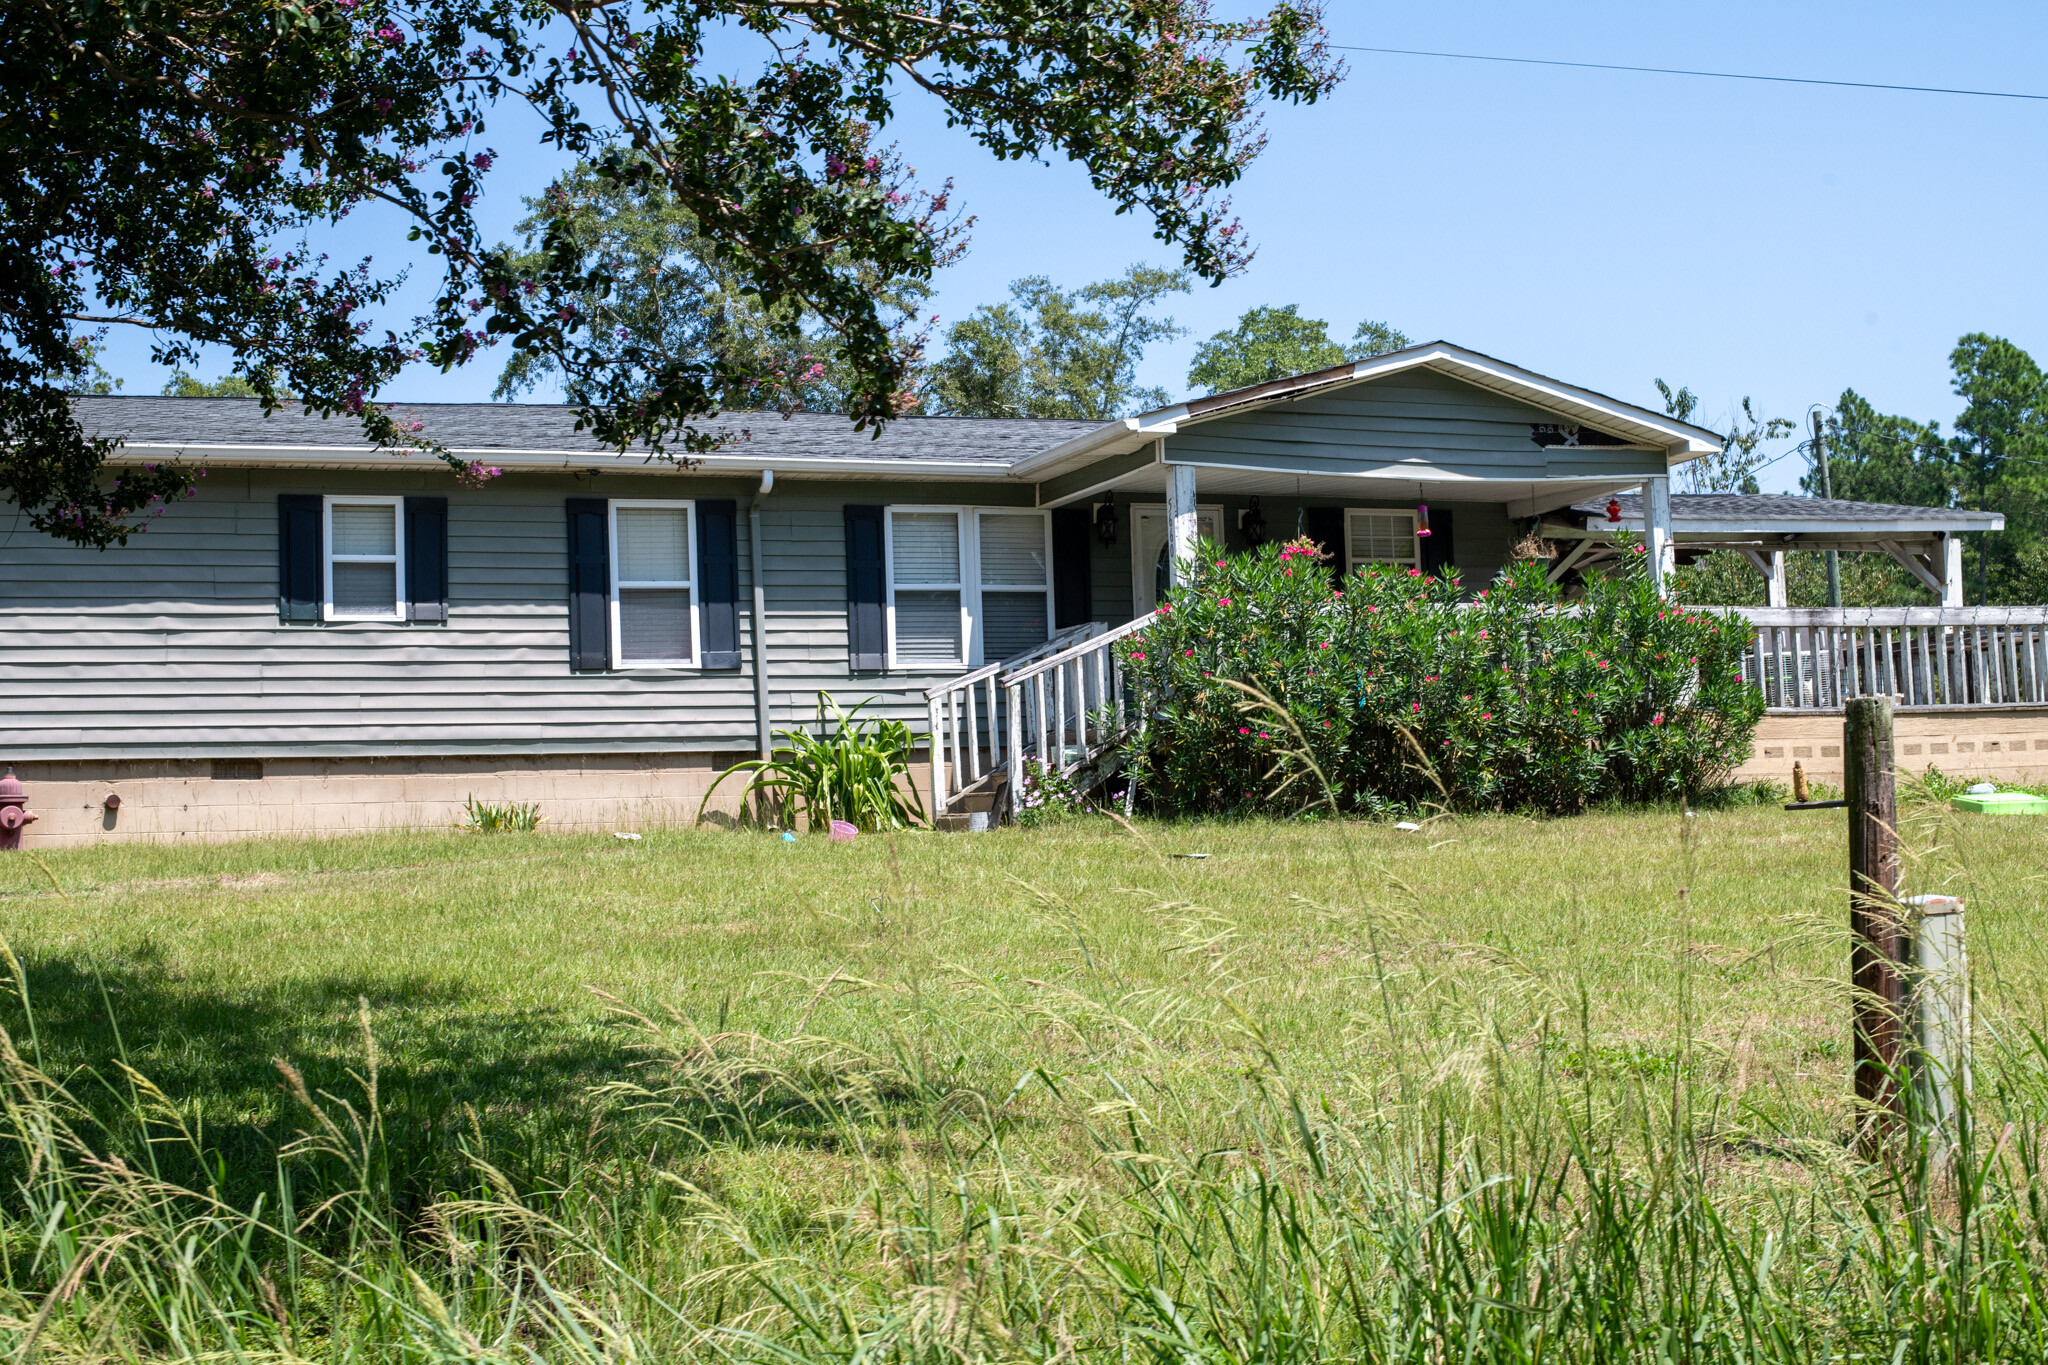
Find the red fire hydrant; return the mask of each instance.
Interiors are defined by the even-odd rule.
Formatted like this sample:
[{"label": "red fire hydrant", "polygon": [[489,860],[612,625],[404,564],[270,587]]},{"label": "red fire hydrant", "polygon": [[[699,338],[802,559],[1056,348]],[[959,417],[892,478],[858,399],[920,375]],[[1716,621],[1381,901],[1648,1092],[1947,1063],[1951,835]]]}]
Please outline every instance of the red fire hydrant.
[{"label": "red fire hydrant", "polygon": [[26,809],[26,790],[10,768],[4,776],[0,776],[0,850],[19,849],[24,828],[39,818],[35,813]]}]

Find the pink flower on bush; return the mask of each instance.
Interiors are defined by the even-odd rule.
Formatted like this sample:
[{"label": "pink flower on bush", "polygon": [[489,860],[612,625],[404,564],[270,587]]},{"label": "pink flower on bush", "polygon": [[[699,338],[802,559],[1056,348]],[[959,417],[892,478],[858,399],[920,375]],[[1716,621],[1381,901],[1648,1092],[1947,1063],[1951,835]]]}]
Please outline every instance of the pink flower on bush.
[{"label": "pink flower on bush", "polygon": [[1412,568],[1407,571],[1408,576],[1415,577],[1420,576],[1420,570],[1418,569]]},{"label": "pink flower on bush", "polygon": [[1422,708],[1420,703],[1411,703],[1411,712],[1419,713]]},{"label": "pink flower on bush", "polygon": [[1224,606],[1230,605],[1232,599],[1225,597],[1219,599],[1219,605]]},{"label": "pink flower on bush", "polygon": [[1326,641],[1321,643],[1320,647],[1325,650],[1331,649],[1331,642]]},{"label": "pink flower on bush", "polygon": [[1134,658],[1138,660],[1144,660],[1147,656],[1145,652],[1141,651],[1136,651],[1133,655]]},{"label": "pink flower on bush", "polygon": [[1324,728],[1329,728],[1331,725],[1331,721],[1325,720],[1321,723]]},{"label": "pink flower on bush", "polygon": [[1610,667],[1608,661],[1602,660],[1597,662],[1597,669],[1606,670]]},{"label": "pink flower on bush", "polygon": [[1248,727],[1240,727],[1238,733],[1241,735],[1250,734]]},{"label": "pink flower on bush", "polygon": [[1485,712],[1480,717],[1481,720],[1489,720],[1493,718],[1493,713],[1489,712]]},{"label": "pink flower on bush", "polygon": [[1661,711],[1653,715],[1651,722],[1652,726],[1661,726],[1664,722],[1664,717]]},{"label": "pink flower on bush", "polygon": [[1477,634],[1477,638],[1484,640],[1489,638],[1489,632],[1482,628]]}]

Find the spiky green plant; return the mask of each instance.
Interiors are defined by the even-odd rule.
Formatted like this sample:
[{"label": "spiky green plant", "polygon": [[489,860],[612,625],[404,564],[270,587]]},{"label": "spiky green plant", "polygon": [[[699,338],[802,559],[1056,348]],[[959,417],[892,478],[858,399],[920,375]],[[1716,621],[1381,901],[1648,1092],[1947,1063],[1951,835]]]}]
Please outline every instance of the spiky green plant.
[{"label": "spiky green plant", "polygon": [[764,809],[766,818],[792,830],[801,822],[822,831],[837,819],[864,831],[905,828],[930,823],[910,774],[916,738],[907,724],[884,718],[860,720],[866,701],[843,709],[824,691],[818,692],[817,734],[801,729],[777,731],[785,743],[773,750],[770,758],[745,761],[720,773],[703,795],[696,818],[700,823],[713,795],[727,778],[746,773],[749,778],[741,793],[742,808]]}]

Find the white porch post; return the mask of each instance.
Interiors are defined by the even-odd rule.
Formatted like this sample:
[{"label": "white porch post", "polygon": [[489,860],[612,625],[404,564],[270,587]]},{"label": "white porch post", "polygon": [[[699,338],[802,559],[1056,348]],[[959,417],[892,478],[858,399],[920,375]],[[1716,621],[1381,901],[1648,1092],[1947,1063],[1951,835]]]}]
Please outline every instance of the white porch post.
[{"label": "white porch post", "polygon": [[1965,580],[1963,564],[1963,544],[1961,538],[1953,533],[1945,533],[1943,537],[1943,605],[1959,607],[1965,605]]},{"label": "white porch post", "polygon": [[1668,475],[1646,479],[1643,484],[1644,534],[1645,551],[1653,583],[1660,595],[1664,593],[1668,575],[1675,566],[1672,518]]},{"label": "white porch post", "polygon": [[1178,587],[1183,580],[1185,568],[1195,557],[1199,532],[1196,497],[1196,471],[1193,466],[1168,464],[1166,498],[1169,525],[1169,574],[1171,584]]},{"label": "white porch post", "polygon": [[1771,552],[1767,602],[1770,607],[1781,608],[1789,606],[1789,600],[1786,553],[1781,549]]}]

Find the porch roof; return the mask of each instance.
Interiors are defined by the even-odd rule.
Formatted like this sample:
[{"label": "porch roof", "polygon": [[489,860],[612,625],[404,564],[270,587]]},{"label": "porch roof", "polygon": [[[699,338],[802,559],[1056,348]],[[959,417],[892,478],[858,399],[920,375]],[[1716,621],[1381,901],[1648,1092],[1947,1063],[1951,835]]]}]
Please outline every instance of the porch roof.
[{"label": "porch roof", "polygon": [[[1889,552],[1888,545],[1934,541],[1947,534],[2002,530],[2005,518],[2001,513],[1766,494],[1676,494],[1671,495],[1673,537],[1678,544],[1746,546],[1765,551],[1805,548]],[[1642,500],[1638,493],[1616,493],[1620,521],[1607,522],[1605,497],[1579,502],[1544,523],[1545,538],[1561,540],[1603,540],[1623,531],[1640,536],[1644,530]]]},{"label": "porch roof", "polygon": [[1718,434],[1640,406],[1534,372],[1490,356],[1439,340],[1320,371],[1212,395],[1112,422],[1017,462],[1014,473],[1039,481],[1111,456],[1131,452],[1204,423],[1326,394],[1354,384],[1391,378],[1410,370],[1426,370],[1452,378],[1589,428],[1621,443],[1664,451],[1669,466],[1721,450]]}]

